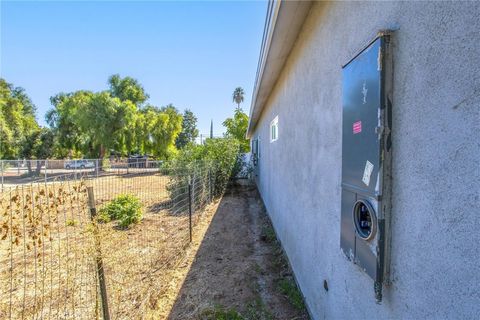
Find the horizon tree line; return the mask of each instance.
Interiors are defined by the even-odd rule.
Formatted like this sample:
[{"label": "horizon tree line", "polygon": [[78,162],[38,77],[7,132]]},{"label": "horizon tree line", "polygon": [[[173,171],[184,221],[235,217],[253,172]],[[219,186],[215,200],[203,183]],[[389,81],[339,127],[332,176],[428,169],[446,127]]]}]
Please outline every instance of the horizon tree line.
[{"label": "horizon tree line", "polygon": [[[168,159],[174,156],[178,150],[195,141],[199,134],[197,127],[197,118],[191,110],[187,109],[181,114],[173,104],[160,107],[148,103],[149,96],[137,80],[128,76],[123,78],[116,74],[108,79],[108,89],[97,92],[82,90],[67,93],[61,92],[50,98],[52,107],[45,116],[48,127],[41,127],[36,120],[36,107],[22,88],[9,83],[0,77],[0,159],[15,159],[78,158],[85,157],[102,159],[113,154],[128,156],[134,154],[147,154],[160,159]],[[248,142],[245,138],[248,116],[241,111],[240,105],[244,100],[244,90],[240,87],[236,87],[232,97],[237,106],[233,118],[228,118],[222,123],[226,128],[226,137],[234,137],[241,142],[242,150],[248,149]]]}]

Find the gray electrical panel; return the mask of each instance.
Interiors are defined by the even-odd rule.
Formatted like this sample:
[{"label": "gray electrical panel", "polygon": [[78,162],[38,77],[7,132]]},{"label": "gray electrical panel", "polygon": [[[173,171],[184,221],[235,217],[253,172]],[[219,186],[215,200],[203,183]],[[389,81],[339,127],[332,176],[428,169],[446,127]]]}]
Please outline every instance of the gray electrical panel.
[{"label": "gray electrical panel", "polygon": [[392,70],[390,47],[390,33],[380,33],[377,38],[343,67],[343,115],[342,160],[341,244],[341,248],[348,258],[368,274],[374,281],[374,288],[377,301],[381,301],[383,284],[388,281],[389,267],[389,244],[391,165],[391,105],[390,94]]}]

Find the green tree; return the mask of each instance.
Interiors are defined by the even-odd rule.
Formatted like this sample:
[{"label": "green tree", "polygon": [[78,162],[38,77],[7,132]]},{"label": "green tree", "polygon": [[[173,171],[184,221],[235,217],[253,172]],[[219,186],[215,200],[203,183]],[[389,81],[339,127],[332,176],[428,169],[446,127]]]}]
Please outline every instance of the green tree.
[{"label": "green tree", "polygon": [[135,79],[127,76],[128,77],[121,78],[119,74],[115,74],[110,77],[108,81],[112,97],[116,97],[123,101],[129,101],[138,106],[142,105],[149,97],[145,92],[144,89],[139,82]]},{"label": "green tree", "polygon": [[112,150],[121,151],[124,146],[124,135],[125,129],[131,121],[136,110],[136,106],[129,101],[122,102],[119,98],[114,98],[107,92],[94,93],[90,100],[81,111],[76,113],[76,121],[80,130],[84,136],[88,136],[88,144],[91,150],[95,150],[98,152],[93,154],[103,159],[106,155],[106,151]]},{"label": "green tree", "polygon": [[181,130],[182,122],[182,116],[174,106],[170,104],[160,109],[156,116],[152,131],[150,131],[152,143],[152,154],[163,159],[168,159],[176,153],[175,142],[176,139]]},{"label": "green tree", "polygon": [[0,77],[0,158],[18,158],[22,142],[26,136],[39,129],[35,116],[36,108],[30,99],[26,94],[24,89],[19,87],[15,87]]},{"label": "green tree", "polygon": [[91,138],[80,126],[78,115],[87,109],[87,105],[91,102],[94,93],[90,91],[78,91],[71,93],[60,93],[50,98],[53,109],[49,110],[46,115],[46,121],[55,133],[59,148],[62,148],[74,153],[80,153],[89,155],[93,155],[94,151],[91,142]]},{"label": "green tree", "polygon": [[50,128],[42,127],[39,131],[37,138],[38,142],[34,151],[34,154],[37,159],[46,159],[50,158],[54,155],[55,141],[55,137],[54,133]]},{"label": "green tree", "polygon": [[59,94],[51,99],[54,108],[47,113],[47,121],[57,135],[61,147],[80,152],[89,157],[97,157],[104,158],[109,150],[123,151],[131,149],[133,144],[133,138],[129,135],[132,131],[135,115],[137,108],[130,100],[122,101],[118,98],[112,97],[108,91],[96,93],[85,91],[79,91],[69,94]]},{"label": "green tree", "polygon": [[239,87],[236,87],[234,91],[232,96],[233,102],[235,102],[237,105],[237,109],[240,109],[240,102],[241,104],[244,100],[244,92],[243,88]]},{"label": "green tree", "polygon": [[166,160],[176,153],[175,142],[182,127],[182,116],[174,106],[170,105],[160,108],[148,104],[146,107],[140,110],[137,114],[134,126],[134,150],[139,153],[147,153]]},{"label": "green tree", "polygon": [[183,112],[182,129],[177,138],[175,144],[178,149],[182,149],[184,147],[189,143],[194,142],[198,136],[199,132],[196,126],[197,122],[197,119],[193,112],[187,109]]},{"label": "green tree", "polygon": [[[24,136],[20,146],[19,156],[23,158],[30,159],[45,159],[50,158],[53,154],[55,137],[53,131],[48,128],[39,128]],[[43,162],[38,161],[35,172],[37,176],[40,172]],[[29,174],[32,174],[31,162],[27,161],[27,166]]]},{"label": "green tree", "polygon": [[234,138],[238,140],[240,144],[240,152],[244,153],[249,152],[250,148],[248,139],[246,139],[246,135],[248,124],[248,117],[241,109],[237,108],[233,118],[228,118],[222,123],[226,128],[226,132],[225,136],[230,138]]},{"label": "green tree", "polygon": [[71,153],[103,158],[111,151],[124,155],[128,155],[134,152],[151,154],[158,157],[166,159],[176,152],[175,141],[181,129],[182,123],[182,115],[171,105],[160,108],[151,105],[141,106],[148,97],[136,80],[128,77],[122,79],[117,74],[110,78],[110,90],[101,92],[79,91],[67,94],[61,93],[51,98],[53,109],[48,112],[46,118],[57,137],[58,145],[57,151],[70,150]]}]

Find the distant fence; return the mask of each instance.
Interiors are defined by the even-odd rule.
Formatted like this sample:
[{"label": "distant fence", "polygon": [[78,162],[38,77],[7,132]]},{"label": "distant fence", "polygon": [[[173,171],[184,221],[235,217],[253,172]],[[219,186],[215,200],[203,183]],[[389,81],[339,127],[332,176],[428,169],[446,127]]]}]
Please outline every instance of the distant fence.
[{"label": "distant fence", "polygon": [[162,165],[163,161],[157,161],[140,158],[135,158],[131,159],[115,159],[111,160],[105,159],[95,159],[53,160],[0,160],[0,182],[2,187],[5,185],[20,184],[45,180],[56,179],[54,178],[67,175],[82,176],[95,176],[108,174],[123,174],[137,171],[154,170],[158,170]]},{"label": "distant fence", "polygon": [[[109,168],[96,165],[92,168],[65,168],[65,163],[56,169],[45,161],[44,179],[26,183],[4,184],[0,199],[1,214],[0,219],[0,319],[47,318],[74,319],[127,319],[142,318],[147,311],[155,308],[155,302],[167,284],[163,276],[168,267],[178,263],[181,253],[191,240],[193,229],[199,216],[212,200],[215,180],[208,166],[198,166],[195,170],[173,169],[160,169],[158,163],[149,162],[145,167],[116,167],[111,163]],[[143,208],[143,218],[139,223],[123,229],[116,221],[107,222],[97,219],[98,215],[106,205],[121,194],[130,194],[139,198]],[[9,162],[7,170],[19,170],[19,164]],[[71,170],[76,171],[61,174],[53,170]]]}]

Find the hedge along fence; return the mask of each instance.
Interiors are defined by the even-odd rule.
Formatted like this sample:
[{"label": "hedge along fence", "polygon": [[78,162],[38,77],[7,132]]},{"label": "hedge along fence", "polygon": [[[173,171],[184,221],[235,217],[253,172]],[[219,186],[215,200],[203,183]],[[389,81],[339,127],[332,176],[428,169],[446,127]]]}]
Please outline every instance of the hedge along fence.
[{"label": "hedge along fence", "polygon": [[240,147],[238,140],[226,138],[215,138],[211,139],[207,139],[203,145],[189,145],[182,149],[176,157],[163,167],[174,171],[180,174],[174,174],[175,178],[169,187],[169,190],[176,190],[176,184],[183,185],[193,178],[192,174],[183,175],[186,172],[207,175],[209,179],[212,179],[212,183],[213,188],[212,193],[215,197],[223,194],[228,183],[232,177],[236,176],[243,166],[242,157],[239,151]]},{"label": "hedge along fence", "polygon": [[[159,294],[166,281],[162,277],[164,270],[176,262],[191,238],[191,232],[199,215],[215,195],[225,188],[230,163],[213,166],[205,162],[189,162],[184,167],[171,164],[156,170],[125,172],[115,175],[86,176],[81,174],[60,176],[52,181],[44,181],[5,188],[0,197],[0,319],[37,318],[63,318],[90,319],[104,317],[127,319],[139,318],[148,309],[154,308],[155,294]],[[104,212],[114,219],[97,219]],[[133,217],[124,213],[134,211]],[[128,222],[121,223],[126,214]],[[89,194],[88,189],[93,190],[93,197]],[[214,142],[223,147],[227,144]],[[104,286],[105,296],[101,293]]]}]

